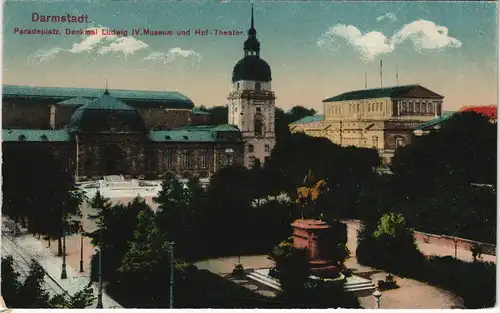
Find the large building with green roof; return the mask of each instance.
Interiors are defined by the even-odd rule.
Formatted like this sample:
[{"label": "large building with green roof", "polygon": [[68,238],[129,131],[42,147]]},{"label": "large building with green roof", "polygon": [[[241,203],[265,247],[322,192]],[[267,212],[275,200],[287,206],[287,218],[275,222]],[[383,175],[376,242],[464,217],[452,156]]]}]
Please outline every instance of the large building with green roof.
[{"label": "large building with green roof", "polygon": [[420,85],[409,85],[351,91],[340,94],[323,100],[324,114],[304,118],[289,125],[291,132],[303,132],[311,136],[328,138],[333,142],[342,146],[352,146],[377,149],[384,161],[389,163],[397,147],[411,143],[414,128],[420,125],[442,115],[442,105],[444,97]]},{"label": "large building with green roof", "polygon": [[71,172],[77,181],[95,179],[108,175],[124,175],[125,177],[159,179],[168,176],[182,178],[196,177],[207,178],[224,166],[243,161],[243,140],[240,131],[235,127],[228,125],[220,125],[212,126],[195,124],[192,120],[207,121],[208,113],[201,111],[193,110],[194,106],[191,100],[179,93],[114,90],[101,91],[92,89],[3,86],[3,129],[2,136],[4,153],[24,153],[26,147],[44,149],[51,152],[62,163],[65,170]]}]

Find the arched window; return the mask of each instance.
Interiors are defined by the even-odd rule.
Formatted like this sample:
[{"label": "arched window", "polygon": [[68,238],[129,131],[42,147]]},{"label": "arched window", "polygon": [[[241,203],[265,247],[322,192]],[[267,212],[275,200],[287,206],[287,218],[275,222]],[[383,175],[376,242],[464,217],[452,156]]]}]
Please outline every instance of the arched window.
[{"label": "arched window", "polygon": [[396,137],[396,146],[397,148],[405,146],[404,145],[404,138],[400,137]]},{"label": "arched window", "polygon": [[26,136],[23,134],[22,134],[18,136],[18,140],[21,141],[26,141]]},{"label": "arched window", "polygon": [[173,164],[174,152],[171,150],[167,150],[165,153],[165,165],[167,169],[171,169],[173,168]]},{"label": "arched window", "polygon": [[378,137],[376,136],[372,136],[372,147],[374,148],[378,148]]},{"label": "arched window", "polygon": [[256,82],[255,85],[255,90],[257,91],[261,91],[261,83],[260,82]]},{"label": "arched window", "polygon": [[257,117],[254,121],[254,128],[255,136],[259,137],[263,136],[263,124],[261,118]]},{"label": "arched window", "polygon": [[42,141],[48,141],[48,137],[45,135],[41,135],[40,137]]},{"label": "arched window", "polygon": [[240,88],[240,83],[238,81],[237,86],[237,90],[241,89]]}]

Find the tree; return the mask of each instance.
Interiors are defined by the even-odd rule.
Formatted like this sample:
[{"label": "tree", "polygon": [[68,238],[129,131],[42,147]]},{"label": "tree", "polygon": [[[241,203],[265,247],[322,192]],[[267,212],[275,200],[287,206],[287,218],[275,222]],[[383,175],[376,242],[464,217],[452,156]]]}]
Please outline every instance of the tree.
[{"label": "tree", "polygon": [[86,308],[94,302],[93,290],[90,283],[83,289],[74,295],[69,297],[65,294],[57,295],[51,298],[44,286],[45,272],[41,266],[34,261],[31,264],[30,271],[23,284],[20,283],[20,274],[15,271],[13,267],[13,258],[10,256],[2,258],[2,295],[8,307],[17,308]]},{"label": "tree", "polygon": [[[97,214],[90,215],[90,218],[95,219],[97,223],[97,228],[94,232],[87,234],[92,240],[92,244],[97,247],[102,247],[103,258],[102,259],[102,269],[103,277],[109,281],[113,281],[116,276],[116,272],[121,263],[123,257],[128,250],[128,242],[133,239],[134,231],[137,225],[137,217],[140,212],[146,210],[151,212],[151,209],[144,199],[136,198],[125,205],[121,204],[112,204],[109,199],[102,197],[98,192],[89,205],[98,210]],[[99,251],[92,257],[91,275],[93,281],[97,280],[98,261]],[[102,230],[102,244],[100,245],[101,232]]]},{"label": "tree", "polygon": [[[496,236],[488,236],[482,231],[491,226],[490,221],[496,217],[496,205],[488,199],[495,195],[496,177],[496,143],[497,135],[496,124],[490,123],[487,117],[471,112],[457,113],[451,118],[443,122],[440,129],[425,136],[415,138],[412,144],[398,149],[392,161],[391,168],[394,174],[390,179],[388,190],[394,191],[387,195],[394,199],[394,203],[407,217],[413,217],[408,221],[412,226],[424,231],[444,233],[451,235],[459,234],[468,238],[494,241]],[[494,187],[489,190],[482,190],[472,184],[489,184]],[[481,221],[476,217],[481,215]]]},{"label": "tree", "polygon": [[75,187],[71,174],[64,169],[60,161],[55,159],[49,150],[39,147],[27,145],[17,152],[6,150],[4,157],[4,188],[5,213],[13,218],[16,223],[20,219],[23,224],[26,217],[28,230],[32,233],[59,239],[58,255],[62,255],[62,247],[61,238],[63,234],[63,227],[66,223],[65,232],[71,233],[79,230],[78,221],[70,221],[71,216],[81,217],[79,206],[84,201],[84,193]]},{"label": "tree", "polygon": [[300,295],[304,292],[306,284],[309,280],[310,272],[308,260],[307,250],[294,248],[292,239],[285,240],[273,249],[269,257],[274,261],[275,265],[270,274],[279,280],[282,291],[282,295],[286,302],[301,296]]},{"label": "tree", "polygon": [[409,267],[421,268],[424,258],[416,245],[412,229],[407,228],[404,217],[398,213],[385,213],[376,225],[364,224],[358,235],[358,245],[356,253],[358,261],[362,264],[385,269],[398,273],[405,273]]},{"label": "tree", "polygon": [[41,287],[44,282],[45,273],[42,267],[37,263],[33,261],[30,267],[30,271],[26,279],[22,285],[19,291],[18,297],[23,300],[21,304],[23,308],[50,308],[49,304],[50,298],[49,294]]},{"label": "tree", "polygon": [[162,233],[160,229],[156,227],[154,213],[144,210],[139,213],[137,227],[134,233],[134,237],[129,246],[129,250],[125,255],[118,270],[121,275],[121,281],[127,286],[134,286],[137,297],[142,303],[148,307],[158,307],[166,298],[164,294],[151,290],[152,285],[160,291],[164,291],[168,290],[169,265],[168,242],[166,235]]},{"label": "tree", "polygon": [[1,258],[1,286],[2,296],[4,300],[9,307],[19,307],[20,303],[20,300],[18,296],[21,285],[19,281],[20,274],[15,271],[13,265],[14,261],[12,256],[7,256]]}]

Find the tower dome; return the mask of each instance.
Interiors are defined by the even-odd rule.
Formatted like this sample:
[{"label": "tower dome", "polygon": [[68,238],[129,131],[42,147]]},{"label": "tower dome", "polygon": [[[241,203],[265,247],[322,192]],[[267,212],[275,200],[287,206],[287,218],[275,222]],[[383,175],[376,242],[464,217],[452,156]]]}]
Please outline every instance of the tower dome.
[{"label": "tower dome", "polygon": [[251,21],[251,25],[248,31],[248,37],[244,43],[244,57],[234,66],[232,76],[232,82],[234,83],[238,81],[245,80],[260,81],[267,82],[271,81],[271,69],[267,62],[260,58],[260,43],[256,36],[256,31],[254,27],[254,20],[253,7],[252,5]]},{"label": "tower dome", "polygon": [[114,97],[110,95],[107,88],[102,96],[77,109],[71,117],[67,129],[72,132],[97,132],[116,131],[139,132],[145,132],[146,128],[144,122],[135,108],[131,107]]}]

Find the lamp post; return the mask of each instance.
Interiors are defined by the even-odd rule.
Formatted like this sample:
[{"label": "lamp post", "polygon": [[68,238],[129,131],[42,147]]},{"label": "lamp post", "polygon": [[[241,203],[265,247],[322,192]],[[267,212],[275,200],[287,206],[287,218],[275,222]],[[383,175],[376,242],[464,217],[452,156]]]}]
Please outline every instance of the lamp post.
[{"label": "lamp post", "polygon": [[379,309],[380,307],[380,299],[382,295],[382,294],[377,288],[376,291],[372,294],[375,298],[376,309]]},{"label": "lamp post", "polygon": [[62,224],[62,236],[63,242],[62,253],[63,261],[62,266],[61,279],[67,279],[66,262],[66,250],[65,231],[65,226],[66,220],[64,214],[64,208],[63,206],[62,219],[63,217]]},{"label": "lamp post", "polygon": [[83,230],[83,226],[80,226],[80,231],[81,235],[80,242],[81,246],[80,253],[80,267],[79,272],[82,273],[84,272],[83,265],[83,236],[84,232]]},{"label": "lamp post", "polygon": [[174,307],[174,250],[175,242],[171,241],[173,242],[169,242],[170,262],[170,285],[169,283],[170,289],[169,295],[170,299],[170,304],[169,306],[172,310]]},{"label": "lamp post", "polygon": [[99,231],[99,238],[100,236],[99,243],[99,265],[98,272],[98,290],[97,303],[96,308],[103,308],[102,297],[103,282],[102,281],[102,225]]}]

